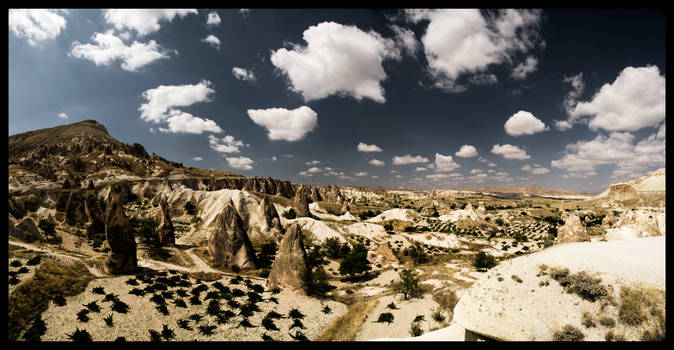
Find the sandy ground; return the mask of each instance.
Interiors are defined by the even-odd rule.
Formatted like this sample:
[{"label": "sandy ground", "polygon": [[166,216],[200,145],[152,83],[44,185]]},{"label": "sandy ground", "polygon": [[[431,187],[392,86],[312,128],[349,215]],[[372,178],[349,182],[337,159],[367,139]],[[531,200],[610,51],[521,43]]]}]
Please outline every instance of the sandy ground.
[{"label": "sandy ground", "polygon": [[[427,294],[422,298],[415,298],[407,300],[403,300],[401,294],[396,296],[392,295],[384,296],[378,298],[379,302],[375,307],[368,315],[365,323],[355,339],[357,341],[381,338],[403,338],[410,337],[410,326],[417,315],[424,315],[424,321],[420,322],[420,326],[424,332],[428,332],[433,327],[444,327],[432,319],[431,315],[434,308],[438,306],[436,302],[432,300],[432,296]],[[376,322],[380,314],[389,312],[393,314],[394,318],[393,322],[389,324],[384,322],[380,323]],[[398,309],[394,310],[387,308],[387,305],[393,302]]]},{"label": "sandy ground", "polygon": [[[266,334],[277,340],[294,340],[289,336],[299,330],[309,339],[315,338],[337,317],[346,312],[346,305],[332,301],[322,301],[283,291],[275,296],[278,300],[278,304],[268,301],[272,294],[268,290],[261,294],[265,301],[257,303],[261,310],[247,319],[256,327],[246,328],[238,326],[243,317],[239,315],[233,317],[226,324],[220,325],[215,322],[215,317],[206,314],[207,301],[203,301],[207,291],[201,294],[202,305],[191,305],[186,297],[187,308],[177,307],[168,299],[169,316],[162,315],[155,308],[155,304],[149,301],[150,295],[140,296],[127,294],[133,287],[124,282],[132,276],[98,279],[91,282],[84,293],[66,298],[67,304],[61,308],[52,303],[42,316],[48,330],[41,340],[68,340],[67,336],[78,328],[87,330],[95,341],[111,341],[123,336],[129,341],[145,341],[150,339],[149,329],[161,332],[164,324],[175,332],[175,340],[226,341],[262,341],[262,334]],[[104,288],[106,293],[114,293],[124,302],[129,305],[129,312],[125,314],[111,311],[111,302],[102,302],[105,296],[92,293],[92,289],[99,286]],[[205,317],[197,325],[216,325],[213,335],[200,334],[196,323],[192,319],[188,323],[194,330],[186,330],[178,327],[177,319],[187,319],[193,313],[198,313]],[[274,323],[280,330],[267,332],[261,325],[262,318],[272,310],[284,316],[282,319],[275,319]],[[80,322],[77,318],[77,313],[94,300],[101,308],[100,313],[89,312],[89,322]],[[297,308],[306,316],[300,321],[307,329],[289,328],[294,322],[286,316],[292,308]],[[223,285],[248,292],[245,284],[229,285],[230,277],[223,277],[220,281]],[[108,328],[103,319],[112,313],[114,326]],[[231,309],[223,299],[219,301],[223,310]],[[332,312],[327,315],[321,311],[327,304]],[[264,285],[264,280],[250,278],[254,283]],[[242,304],[246,301],[246,296],[235,298]],[[214,282],[203,282],[213,290],[217,290],[211,286]],[[198,284],[193,278],[194,285],[185,289],[189,290]],[[141,281],[139,289],[145,285]],[[238,309],[231,310],[238,314]],[[170,290],[180,289],[169,287]]]}]

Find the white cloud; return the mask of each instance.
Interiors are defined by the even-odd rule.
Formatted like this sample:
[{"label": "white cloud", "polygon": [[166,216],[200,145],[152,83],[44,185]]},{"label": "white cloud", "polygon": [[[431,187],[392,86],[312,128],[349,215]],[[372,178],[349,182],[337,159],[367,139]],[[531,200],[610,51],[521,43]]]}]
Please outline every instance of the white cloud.
[{"label": "white cloud", "polygon": [[40,42],[54,38],[60,34],[62,29],[66,27],[66,19],[58,13],[63,11],[48,9],[9,9],[9,28],[18,38],[26,38],[28,42],[31,46],[38,46]]},{"label": "white cloud", "polygon": [[321,172],[322,170],[322,169],[317,167],[313,167],[307,170],[308,173],[314,173]]},{"label": "white cloud", "polygon": [[207,25],[213,25],[215,26],[220,25],[221,21],[221,19],[217,13],[216,11],[209,13],[207,19]]},{"label": "white cloud", "polygon": [[311,174],[305,171],[301,171],[297,174],[304,177],[311,177],[314,175],[312,174]]},{"label": "white cloud", "polygon": [[398,178],[402,178],[402,175],[399,175],[399,174],[394,177]]},{"label": "white cloud", "polygon": [[483,171],[480,169],[472,169],[470,172],[470,174],[475,174],[480,173]]},{"label": "white cloud", "polygon": [[243,8],[239,10],[240,13],[244,18],[248,16],[251,10],[249,9]]},{"label": "white cloud", "polygon": [[320,164],[320,161],[316,160],[311,160],[313,161],[309,161],[304,164],[308,165],[313,165]]},{"label": "white cloud", "polygon": [[446,178],[450,177],[449,176],[448,174],[431,174],[424,176],[428,179],[434,180],[438,180]]},{"label": "white cloud", "polygon": [[498,82],[498,78],[493,74],[479,74],[472,76],[468,79],[471,84],[476,85],[492,85],[497,83]]},{"label": "white cloud", "polygon": [[232,73],[237,79],[245,81],[256,81],[256,78],[252,70],[248,70],[244,68],[237,67],[233,67],[232,72]]},{"label": "white cloud", "polygon": [[122,40],[113,34],[112,29],[104,33],[94,33],[91,39],[96,44],[83,44],[78,41],[74,41],[71,46],[70,56],[77,58],[86,59],[94,62],[97,66],[102,65],[106,66],[118,60],[122,61],[121,68],[125,70],[133,72],[148,64],[160,59],[164,59],[169,58],[169,52],[165,50],[153,40],[146,43],[142,43],[135,41],[130,45],[124,44]]},{"label": "white cloud", "polygon": [[615,179],[620,179],[642,175],[653,167],[659,168],[665,166],[665,138],[658,138],[659,131],[634,144],[634,135],[628,132],[611,132],[608,137],[600,134],[590,141],[580,141],[566,146],[566,153],[558,160],[551,161],[551,166],[556,168],[565,169],[572,173],[573,177],[584,177],[596,175],[596,166],[611,164],[617,167],[611,176]]},{"label": "white cloud", "polygon": [[386,101],[380,83],[387,78],[381,62],[386,59],[399,57],[393,40],[384,38],[374,31],[365,32],[354,26],[348,26],[333,22],[322,22],[305,30],[302,37],[308,45],[291,44],[292,49],[281,48],[271,53],[271,63],[288,75],[293,91],[300,93],[306,101],[321,99],[334,94],[350,96],[360,101],[365,97],[381,103]]},{"label": "white cloud", "polygon": [[501,10],[492,16],[483,17],[479,9],[440,9],[436,10],[406,10],[408,17],[412,22],[430,20],[424,35],[421,39],[429,66],[430,73],[434,77],[436,86],[451,92],[463,91],[467,88],[456,81],[464,74],[484,72],[491,64],[512,63],[515,54],[526,53],[535,47],[539,41],[537,30],[541,17],[541,10]]},{"label": "white cloud", "polygon": [[271,159],[272,161],[276,161],[277,159],[277,157],[276,156],[272,156]]},{"label": "white cloud", "polygon": [[158,123],[167,119],[174,107],[182,107],[191,105],[198,102],[209,102],[214,91],[211,81],[203,80],[195,85],[173,85],[169,86],[161,85],[157,88],[146,90],[141,96],[148,101],[139,107],[139,111],[141,111],[141,117],[143,120]]},{"label": "white cloud", "polygon": [[197,161],[202,161],[203,159],[202,157],[198,156],[194,157],[193,156],[192,160]]},{"label": "white cloud", "polygon": [[200,134],[204,132],[211,132],[218,133],[223,131],[213,120],[192,116],[190,113],[183,112],[179,110],[172,110],[169,117],[165,120],[168,122],[168,128],[158,127],[159,131],[166,133],[185,133]]},{"label": "white cloud", "polygon": [[494,163],[491,163],[491,162],[487,165],[490,167],[495,167],[498,166]]},{"label": "white cloud", "polygon": [[380,176],[376,175],[372,175],[371,177],[372,179],[376,179]]},{"label": "white cloud", "polygon": [[530,172],[532,169],[531,165],[527,164],[523,166],[522,167],[520,170]]},{"label": "white cloud", "polygon": [[361,152],[379,152],[383,151],[382,149],[375,145],[374,144],[370,145],[360,142],[357,147],[357,150]]},{"label": "white cloud", "polygon": [[213,35],[210,35],[205,38],[201,40],[201,41],[206,43],[219,50],[220,48],[220,41],[217,37]]},{"label": "white cloud", "polygon": [[360,177],[365,176],[367,176],[367,172],[358,172],[353,175]]},{"label": "white cloud", "polygon": [[153,134],[156,134],[156,130],[155,129],[151,127],[150,129],[149,127],[149,131]]},{"label": "white cloud", "polygon": [[118,30],[134,30],[140,37],[154,32],[160,29],[159,21],[166,21],[170,22],[177,16],[184,17],[190,14],[197,14],[197,9],[111,9],[103,11],[106,22],[112,24]]},{"label": "white cloud", "polygon": [[506,122],[504,126],[505,131],[511,136],[530,135],[547,130],[549,129],[542,121],[529,112],[520,110],[509,118]]},{"label": "white cloud", "polygon": [[500,155],[507,159],[517,159],[521,160],[528,159],[531,157],[526,153],[526,151],[516,146],[508,144],[502,145],[497,144],[493,146],[491,151],[492,153]]},{"label": "white cloud", "polygon": [[526,164],[520,169],[523,171],[529,172],[532,174],[536,175],[545,174],[549,172],[550,170],[535,163],[535,167],[530,166],[532,165]]},{"label": "white cloud", "polygon": [[402,48],[403,51],[408,55],[414,57],[415,52],[419,49],[419,43],[416,38],[414,33],[412,30],[395,25],[391,25],[390,28],[395,32],[395,37],[396,47]]},{"label": "white cloud", "polygon": [[435,157],[435,161],[436,171],[440,172],[451,171],[456,169],[460,167],[460,165],[456,163],[453,159],[451,155],[447,156],[442,155],[436,152]]},{"label": "white cloud", "polygon": [[377,166],[384,166],[385,164],[385,162],[381,160],[373,159],[368,162],[371,164]]},{"label": "white cloud", "polygon": [[[474,157],[478,155],[478,153],[475,147],[471,145],[462,145],[460,149],[455,154],[456,156],[466,158]],[[483,159],[485,158],[479,157]]]},{"label": "white cloud", "polygon": [[577,103],[578,98],[581,96],[585,88],[585,84],[583,80],[583,72],[570,76],[566,76],[563,78],[563,82],[568,84],[572,87],[564,99],[563,104],[564,109],[568,116],[567,120],[555,120],[555,126],[558,130],[565,131],[572,128],[573,124],[577,123],[579,118],[571,115],[573,109]]},{"label": "white cloud", "polygon": [[302,106],[292,110],[288,110],[284,108],[274,108],[254,110],[250,108],[247,112],[252,121],[257,124],[266,128],[268,132],[268,136],[270,140],[276,140],[297,141],[303,139],[307,133],[311,131],[318,125],[317,120],[317,114],[310,108],[306,106]]},{"label": "white cloud", "polygon": [[69,119],[69,116],[65,113],[62,112],[57,115],[57,116],[62,119]]},{"label": "white cloud", "polygon": [[413,170],[417,172],[429,170],[427,168],[423,167],[418,167],[415,169]]},{"label": "white cloud", "polygon": [[253,168],[251,164],[254,162],[249,158],[245,157],[227,157],[226,159],[229,165],[230,166],[235,169],[244,170],[252,170]]},{"label": "white cloud", "polygon": [[516,66],[511,73],[511,77],[517,80],[521,80],[525,79],[527,75],[533,72],[537,69],[538,61],[534,56],[528,56],[525,61]]},{"label": "white cloud", "polygon": [[417,163],[426,163],[430,161],[426,158],[418,155],[416,156],[412,156],[409,154],[402,156],[394,156],[393,159],[393,164],[396,165],[403,165]]},{"label": "white cloud", "polygon": [[237,140],[231,135],[227,135],[222,138],[215,137],[214,135],[209,135],[209,147],[214,150],[218,152],[225,153],[240,153],[240,147],[246,147],[250,145],[244,143],[243,141]]},{"label": "white cloud", "polygon": [[589,129],[594,130],[603,129],[609,131],[635,131],[645,127],[656,126],[665,119],[666,82],[665,77],[661,75],[657,66],[635,67],[627,67],[621,72],[613,83],[603,85],[590,102],[578,102],[570,114],[575,117],[586,116],[593,116],[589,122]]}]

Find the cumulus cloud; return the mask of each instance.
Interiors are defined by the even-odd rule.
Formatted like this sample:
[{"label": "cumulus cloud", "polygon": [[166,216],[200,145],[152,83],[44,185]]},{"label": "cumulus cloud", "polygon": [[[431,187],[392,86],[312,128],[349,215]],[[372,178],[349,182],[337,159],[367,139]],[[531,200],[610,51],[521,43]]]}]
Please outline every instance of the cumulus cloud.
[{"label": "cumulus cloud", "polygon": [[449,178],[449,175],[447,174],[430,174],[425,176],[425,178],[432,180],[438,180],[442,179]]},{"label": "cumulus cloud", "polygon": [[313,161],[309,161],[304,164],[308,165],[313,165],[320,164],[320,161],[316,160],[311,160]]},{"label": "cumulus cloud", "polygon": [[567,120],[555,120],[555,126],[558,130],[565,131],[571,129],[575,123],[577,123],[579,118],[571,114],[579,98],[585,90],[585,84],[583,78],[583,72],[570,76],[564,76],[563,82],[570,85],[571,88],[564,99],[563,104],[563,108],[568,116]]},{"label": "cumulus cloud", "polygon": [[377,166],[384,166],[385,164],[385,162],[381,160],[373,159],[368,162],[371,164]]},{"label": "cumulus cloud", "polygon": [[451,171],[456,169],[460,167],[460,165],[456,163],[453,159],[451,155],[447,156],[436,153],[435,156],[435,165],[436,171],[441,172]]},{"label": "cumulus cloud", "polygon": [[9,30],[14,33],[17,37],[26,39],[31,46],[38,46],[40,42],[54,38],[60,34],[61,30],[65,28],[67,21],[61,14],[66,11],[50,9],[9,9],[8,19],[9,25]]},{"label": "cumulus cloud", "polygon": [[566,152],[560,159],[551,161],[551,166],[569,171],[573,177],[583,177],[596,175],[596,166],[611,164],[617,167],[613,172],[612,177],[618,179],[641,176],[654,167],[665,167],[665,138],[659,138],[659,130],[635,144],[635,136],[628,132],[613,132],[606,136],[601,134],[588,141],[581,140],[575,143],[566,145]]},{"label": "cumulus cloud", "polygon": [[357,150],[361,152],[379,152],[383,151],[381,148],[373,144],[371,145],[366,144],[362,142],[360,142],[357,147]]},{"label": "cumulus cloud", "polygon": [[527,75],[533,72],[537,69],[538,61],[534,56],[528,56],[525,61],[516,66],[511,73],[511,77],[517,80],[521,80],[525,79]]},{"label": "cumulus cloud", "polygon": [[591,101],[577,103],[571,112],[572,117],[591,116],[588,127],[592,130],[603,129],[609,131],[635,131],[645,127],[656,126],[665,119],[666,86],[665,77],[661,75],[658,66],[650,66],[634,68],[630,66],[623,70],[612,84],[605,84],[593,97]]},{"label": "cumulus cloud", "polygon": [[425,163],[429,162],[428,158],[423,157],[418,155],[416,156],[412,156],[409,154],[402,156],[395,156],[391,159],[394,165],[402,165],[418,163]]},{"label": "cumulus cloud", "polygon": [[220,25],[221,21],[221,19],[217,13],[216,11],[209,13],[207,19],[207,25],[213,25],[215,26]]},{"label": "cumulus cloud", "polygon": [[413,170],[417,172],[429,170],[427,168],[423,167],[418,167]]},{"label": "cumulus cloud", "polygon": [[479,169],[472,169],[470,172],[470,174],[475,174],[480,173],[483,171]]},{"label": "cumulus cloud", "polygon": [[526,153],[526,151],[516,146],[508,144],[503,145],[495,144],[492,149],[491,152],[495,154],[500,155],[507,159],[517,159],[521,160],[528,159],[531,157]]},{"label": "cumulus cloud", "polygon": [[207,37],[201,40],[201,41],[206,43],[219,50],[220,48],[220,41],[216,36],[212,35],[208,35]]},{"label": "cumulus cloud", "polygon": [[537,164],[533,165],[536,167],[532,167],[531,165],[527,164],[520,169],[523,171],[529,172],[536,175],[549,173],[550,170]]},{"label": "cumulus cloud", "polygon": [[483,73],[490,64],[512,63],[516,54],[527,53],[541,43],[537,32],[541,17],[541,10],[519,10],[507,9],[486,17],[482,15],[479,9],[447,9],[423,10],[407,10],[406,14],[412,22],[429,21],[425,34],[421,39],[429,66],[429,70],[435,81],[436,86],[450,92],[461,92],[467,88],[457,81],[463,74]]},{"label": "cumulus cloud", "polygon": [[387,76],[381,63],[386,59],[399,57],[393,40],[384,38],[374,31],[365,32],[354,26],[348,26],[333,22],[322,22],[305,30],[302,37],[308,45],[291,44],[291,49],[281,48],[271,53],[271,63],[288,76],[292,90],[301,94],[306,101],[321,99],[334,94],[350,96],[360,101],[365,97],[381,103],[385,102],[384,91],[380,84]]},{"label": "cumulus cloud", "polygon": [[233,67],[232,72],[233,75],[238,79],[244,81],[256,81],[256,79],[254,73],[250,70],[243,68],[237,67]]},{"label": "cumulus cloud", "polygon": [[253,162],[250,158],[244,157],[227,157],[226,159],[230,167],[241,170],[252,170],[253,168],[251,164],[253,164]]},{"label": "cumulus cloud", "polygon": [[323,171],[322,170],[322,169],[317,167],[313,167],[309,169],[305,172],[311,173],[315,173]]},{"label": "cumulus cloud", "polygon": [[303,139],[307,133],[311,131],[318,125],[317,120],[317,114],[307,106],[302,106],[292,110],[288,110],[284,108],[274,108],[254,110],[250,108],[247,112],[252,121],[257,124],[266,128],[268,132],[268,136],[270,140],[276,140],[297,141]]},{"label": "cumulus cloud", "polygon": [[214,135],[209,135],[209,147],[214,150],[218,152],[225,153],[240,153],[240,147],[246,147],[250,145],[244,143],[243,141],[237,140],[231,135],[227,135],[222,138],[215,137]]},{"label": "cumulus cloud", "polygon": [[272,161],[276,161],[277,159],[277,157],[276,156],[272,156],[271,159]]},{"label": "cumulus cloud", "polygon": [[57,115],[57,116],[62,119],[69,119],[69,116],[65,113],[62,112]]},{"label": "cumulus cloud", "polygon": [[497,83],[498,82],[498,78],[493,74],[476,74],[478,75],[471,76],[468,80],[471,84],[476,85],[492,85]]},{"label": "cumulus cloud", "polygon": [[178,110],[173,110],[169,113],[169,117],[165,120],[168,122],[168,128],[158,127],[159,131],[166,133],[183,133],[200,134],[204,132],[211,132],[218,133],[223,131],[213,120],[197,117],[185,112]]},{"label": "cumulus cloud", "polygon": [[404,53],[408,55],[413,57],[419,47],[419,43],[413,31],[412,30],[395,25],[391,25],[390,27],[395,34],[396,47],[401,48]]},{"label": "cumulus cloud", "polygon": [[197,161],[202,161],[203,159],[202,157],[198,156],[194,157],[193,156],[192,160]]},{"label": "cumulus cloud", "polygon": [[353,175],[356,176],[360,177],[367,176],[367,172],[358,172]]},{"label": "cumulus cloud", "polygon": [[167,119],[174,107],[182,107],[189,106],[198,102],[209,102],[215,92],[210,81],[204,80],[192,85],[161,85],[157,88],[146,90],[141,96],[148,101],[139,107],[142,120],[158,123]]},{"label": "cumulus cloud", "polygon": [[311,177],[314,175],[312,174],[311,174],[306,171],[301,171],[297,174],[304,177]]},{"label": "cumulus cloud", "polygon": [[107,66],[116,61],[122,61],[121,68],[125,70],[133,72],[157,60],[169,58],[169,51],[165,50],[153,40],[146,43],[135,41],[130,45],[126,45],[120,38],[114,35],[112,29],[104,33],[94,33],[91,39],[95,44],[83,44],[78,41],[74,41],[71,46],[70,56],[77,58],[90,60],[98,66],[103,65]]},{"label": "cumulus cloud", "polygon": [[549,129],[542,121],[529,112],[520,110],[509,118],[506,122],[504,126],[505,131],[511,136],[530,135],[547,130]]},{"label": "cumulus cloud", "polygon": [[104,17],[107,23],[111,24],[118,30],[132,30],[136,32],[138,36],[143,36],[154,32],[160,29],[159,22],[164,21],[171,22],[177,15],[181,18],[191,14],[197,14],[197,9],[110,9],[108,10],[103,10]]},{"label": "cumulus cloud", "polygon": [[478,155],[478,153],[475,147],[471,145],[462,145],[460,149],[454,154],[459,157],[466,158],[474,157]]}]

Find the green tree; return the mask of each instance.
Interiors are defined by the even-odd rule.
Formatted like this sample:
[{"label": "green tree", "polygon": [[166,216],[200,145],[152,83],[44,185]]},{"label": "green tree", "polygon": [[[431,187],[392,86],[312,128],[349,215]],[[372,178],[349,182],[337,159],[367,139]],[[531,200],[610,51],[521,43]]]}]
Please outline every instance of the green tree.
[{"label": "green tree", "polygon": [[150,251],[151,255],[155,255],[161,251],[162,243],[159,236],[157,230],[159,223],[156,219],[152,218],[142,218],[134,217],[134,220],[130,220],[135,231],[137,237],[139,237],[142,243],[146,244],[150,247]]},{"label": "green tree", "polygon": [[476,268],[481,269],[489,269],[497,265],[496,259],[491,255],[481,251],[476,255],[473,264]]},{"label": "green tree", "polygon": [[423,246],[418,242],[414,242],[414,244],[409,247],[407,251],[408,251],[408,254],[412,259],[415,265],[418,265],[424,263],[428,261],[428,257]]},{"label": "green tree", "polygon": [[412,267],[407,269],[402,269],[399,273],[400,280],[392,283],[393,290],[398,293],[402,293],[404,295],[404,299],[407,300],[411,296],[415,295],[419,292],[420,288],[420,278],[416,272]]},{"label": "green tree", "polygon": [[338,259],[345,255],[349,252],[350,248],[347,243],[343,243],[336,237],[332,237],[325,240],[321,247],[326,256],[333,259]]},{"label": "green tree", "polygon": [[277,249],[277,244],[272,241],[262,245],[258,254],[258,261],[261,268],[269,268],[271,265],[275,256]]},{"label": "green tree", "polygon": [[196,208],[195,204],[190,201],[187,201],[184,206],[184,210],[189,214],[191,215],[195,215],[197,211],[197,206]]},{"label": "green tree", "polygon": [[370,270],[371,268],[367,259],[367,255],[368,249],[362,244],[356,244],[350,252],[346,254],[340,264],[339,271],[341,275],[349,275],[352,277],[358,274],[366,272]]}]

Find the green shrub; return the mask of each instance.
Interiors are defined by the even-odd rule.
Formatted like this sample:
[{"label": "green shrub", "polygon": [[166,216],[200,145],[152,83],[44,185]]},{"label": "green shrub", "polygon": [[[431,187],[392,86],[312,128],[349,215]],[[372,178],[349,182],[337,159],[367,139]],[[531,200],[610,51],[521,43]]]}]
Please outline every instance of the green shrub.
[{"label": "green shrub", "polygon": [[413,322],[411,325],[410,330],[409,332],[412,337],[416,337],[422,335],[423,333],[423,332],[418,322]]},{"label": "green shrub", "polygon": [[394,315],[391,313],[381,313],[378,318],[376,322],[381,323],[385,322],[389,324],[391,324],[392,323],[394,319]]},{"label": "green shrub", "polygon": [[553,333],[553,341],[582,341],[585,337],[581,330],[571,325],[567,324],[562,329],[557,331]]},{"label": "green shrub", "polygon": [[410,268],[408,269],[404,269],[399,272],[400,281],[394,282],[392,284],[392,288],[395,292],[399,293],[403,293],[405,301],[410,296],[415,296],[420,290],[420,279],[418,275],[414,269]]},{"label": "green shrub", "polygon": [[491,255],[484,252],[480,251],[475,257],[473,264],[476,268],[481,269],[489,269],[497,265],[497,263],[495,257],[491,256]]},{"label": "green shrub", "polygon": [[282,216],[285,218],[289,220],[295,219],[296,217],[296,213],[294,209],[294,208],[290,207],[286,212],[285,210],[282,214]]},{"label": "green shrub", "polygon": [[184,209],[187,214],[191,215],[195,215],[197,211],[197,208],[195,204],[190,201],[187,201],[184,206]]},{"label": "green shrub", "polygon": [[349,253],[345,255],[339,266],[339,273],[342,275],[349,275],[353,277],[357,274],[363,273],[369,271],[371,268],[368,260],[367,259],[367,253],[368,251],[363,244],[356,244],[353,248]]}]

